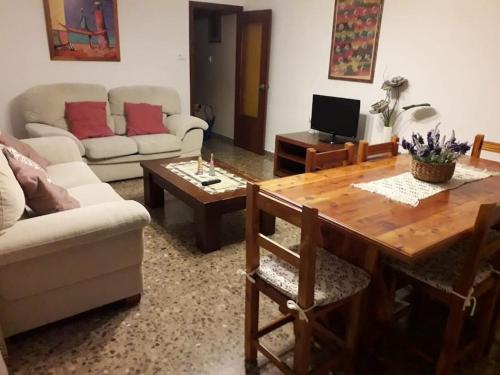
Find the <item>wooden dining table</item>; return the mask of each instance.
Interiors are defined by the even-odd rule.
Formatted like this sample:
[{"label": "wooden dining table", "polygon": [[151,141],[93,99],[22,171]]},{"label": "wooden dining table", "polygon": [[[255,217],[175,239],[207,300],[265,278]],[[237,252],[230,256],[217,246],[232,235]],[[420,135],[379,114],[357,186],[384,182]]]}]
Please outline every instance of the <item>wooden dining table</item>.
[{"label": "wooden dining table", "polygon": [[[445,248],[471,233],[480,204],[491,202],[500,202],[500,175],[494,176],[465,184],[457,188],[441,192],[419,202],[416,207],[393,201],[384,196],[356,188],[353,184],[373,181],[401,174],[410,170],[411,157],[407,154],[341,167],[266,181],[260,184],[261,191],[290,205],[298,206],[307,205],[318,209],[322,228],[324,247],[335,246],[335,235],[329,241],[329,234],[340,232],[348,234],[359,246],[349,246],[345,251],[355,258],[361,258],[362,265],[368,272],[374,272],[378,256],[382,253],[409,262],[414,262]],[[500,173],[500,162],[462,157],[459,162],[477,168]],[[361,252],[363,247],[363,254],[353,254],[357,251]]]},{"label": "wooden dining table", "polygon": [[[376,352],[393,320],[394,314],[394,288],[388,284],[384,274],[383,255],[411,263],[424,259],[467,237],[472,233],[480,205],[484,203],[500,202],[500,174],[465,184],[456,188],[443,191],[420,201],[416,207],[391,200],[385,196],[357,188],[353,184],[369,182],[402,174],[410,171],[411,155],[399,155],[394,157],[266,181],[260,184],[260,191],[290,206],[300,207],[306,205],[317,208],[319,213],[318,243],[327,250],[361,267],[371,275],[372,281],[364,301],[362,328],[363,338],[361,348],[368,363],[376,363]],[[466,157],[462,157],[459,162],[464,165],[494,172],[500,172],[500,162]]]}]

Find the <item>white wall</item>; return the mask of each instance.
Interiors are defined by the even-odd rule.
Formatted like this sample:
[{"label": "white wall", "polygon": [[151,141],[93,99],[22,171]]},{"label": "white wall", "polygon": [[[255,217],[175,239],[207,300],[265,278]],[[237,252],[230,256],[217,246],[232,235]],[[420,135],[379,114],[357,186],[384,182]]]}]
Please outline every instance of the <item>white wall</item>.
[{"label": "white wall", "polygon": [[[109,88],[123,85],[144,84],[166,85],[177,88],[181,97],[183,112],[189,113],[189,41],[188,0],[119,0],[118,6],[121,47],[121,62],[67,62],[50,60],[42,0],[24,0],[20,1],[0,0],[0,130],[20,136],[24,135],[22,118],[20,117],[15,98],[25,90],[35,85],[59,82],[78,82],[99,83]],[[210,0],[214,2],[242,5],[243,0]]]},{"label": "white wall", "polygon": [[204,18],[196,21],[196,86],[194,92],[192,93],[195,103],[204,104],[208,104],[212,106],[216,117],[213,131],[217,133],[230,138],[234,138],[234,114],[235,92],[236,57],[236,15],[227,15],[222,17],[222,34],[221,43],[208,43],[208,19]]},{"label": "white wall", "polygon": [[385,0],[374,84],[356,83],[328,79],[328,70],[334,6],[335,0],[246,0],[245,9],[258,9],[271,8],[273,12],[273,21],[266,149],[273,152],[275,134],[309,129],[312,93],[344,97],[357,98],[362,101],[362,112],[366,113],[372,103],[382,98],[381,84],[384,78],[400,74],[409,78],[411,84],[401,103],[431,102],[439,113],[439,119],[432,119],[424,124],[410,123],[402,133],[406,134],[412,130],[425,131],[440,120],[443,131],[456,130],[458,139],[472,140],[474,135],[481,132],[494,140],[500,140],[500,121],[498,117],[500,94],[500,50],[498,40],[500,33],[500,0],[471,1],[467,0]]}]

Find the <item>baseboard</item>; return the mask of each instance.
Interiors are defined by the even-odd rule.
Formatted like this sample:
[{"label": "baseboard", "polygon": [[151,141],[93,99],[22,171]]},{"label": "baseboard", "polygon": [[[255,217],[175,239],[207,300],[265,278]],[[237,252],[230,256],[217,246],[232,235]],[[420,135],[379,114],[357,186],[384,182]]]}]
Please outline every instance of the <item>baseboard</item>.
[{"label": "baseboard", "polygon": [[[228,144],[234,145],[234,139],[221,134],[212,132],[212,137],[216,138],[221,141]],[[273,158],[275,153],[265,150],[265,155]]]}]

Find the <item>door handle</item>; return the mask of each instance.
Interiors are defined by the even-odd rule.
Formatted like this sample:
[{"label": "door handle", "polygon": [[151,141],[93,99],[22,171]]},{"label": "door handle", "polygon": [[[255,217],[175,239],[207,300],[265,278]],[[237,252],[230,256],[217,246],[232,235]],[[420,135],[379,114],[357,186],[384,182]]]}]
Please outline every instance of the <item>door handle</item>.
[{"label": "door handle", "polygon": [[262,84],[259,85],[259,89],[262,90],[267,90],[269,88],[267,84],[262,83]]}]

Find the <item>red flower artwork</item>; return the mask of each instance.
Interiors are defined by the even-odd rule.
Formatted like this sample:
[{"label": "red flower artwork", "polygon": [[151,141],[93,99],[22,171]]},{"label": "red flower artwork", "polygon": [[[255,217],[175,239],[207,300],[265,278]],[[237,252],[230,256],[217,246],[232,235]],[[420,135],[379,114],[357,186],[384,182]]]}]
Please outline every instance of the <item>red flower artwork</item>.
[{"label": "red flower artwork", "polygon": [[383,0],[337,0],[335,6],[329,74],[330,79],[350,80],[364,82],[373,82],[378,40],[380,29],[383,6]]}]

